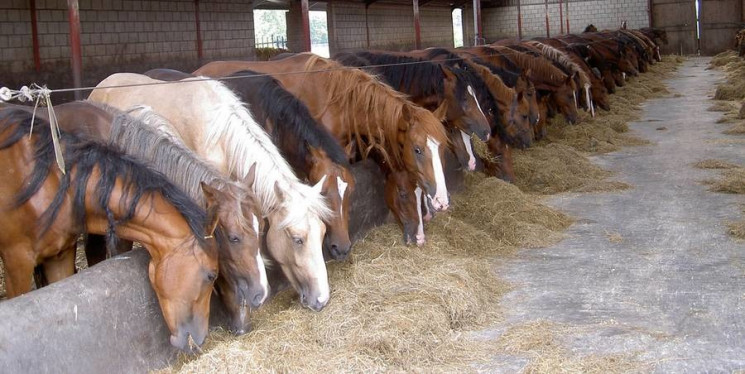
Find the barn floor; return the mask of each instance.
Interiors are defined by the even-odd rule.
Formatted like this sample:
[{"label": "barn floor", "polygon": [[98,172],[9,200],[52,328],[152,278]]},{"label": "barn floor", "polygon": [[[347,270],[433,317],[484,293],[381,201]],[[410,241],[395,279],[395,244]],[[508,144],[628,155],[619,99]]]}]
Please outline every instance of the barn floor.
[{"label": "barn floor", "polygon": [[[721,113],[707,111],[716,82],[723,77],[719,71],[707,70],[709,59],[688,59],[668,83],[669,91],[679,94],[646,102],[641,120],[629,125],[637,135],[652,142],[649,146],[632,147],[593,158],[598,164],[617,173],[616,179],[632,184],[634,188],[622,192],[587,194],[564,194],[550,198],[547,203],[573,216],[578,220],[567,232],[567,239],[550,248],[522,251],[498,265],[496,271],[516,288],[503,299],[506,323],[484,332],[485,338],[506,340],[507,351],[479,369],[485,372],[512,372],[524,368],[534,371],[557,371],[576,360],[609,359],[618,363],[619,371],[690,372],[723,372],[745,368],[745,244],[727,236],[725,222],[739,217],[745,196],[710,192],[700,181],[717,177],[718,171],[692,168],[691,164],[704,159],[720,159],[745,166],[745,137],[721,134],[729,125],[716,123]],[[538,340],[527,346],[525,342],[510,342],[507,336],[515,333],[525,340],[533,337]]]}]

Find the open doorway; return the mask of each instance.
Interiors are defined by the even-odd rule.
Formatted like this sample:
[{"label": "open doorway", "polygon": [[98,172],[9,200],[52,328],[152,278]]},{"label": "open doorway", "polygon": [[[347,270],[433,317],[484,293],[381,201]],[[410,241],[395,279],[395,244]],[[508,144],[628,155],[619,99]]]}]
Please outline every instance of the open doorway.
[{"label": "open doorway", "polygon": [[267,60],[277,54],[287,51],[286,10],[274,10],[256,9],[253,11],[254,23],[254,32],[256,52],[256,56],[258,60]]},{"label": "open doorway", "polygon": [[464,46],[463,37],[462,9],[457,8],[452,11],[453,35],[454,47],[460,47]]},{"label": "open doorway", "polygon": [[328,40],[327,11],[315,11],[311,10],[309,12],[311,47],[311,52],[323,57],[328,58],[330,57],[330,53]]}]

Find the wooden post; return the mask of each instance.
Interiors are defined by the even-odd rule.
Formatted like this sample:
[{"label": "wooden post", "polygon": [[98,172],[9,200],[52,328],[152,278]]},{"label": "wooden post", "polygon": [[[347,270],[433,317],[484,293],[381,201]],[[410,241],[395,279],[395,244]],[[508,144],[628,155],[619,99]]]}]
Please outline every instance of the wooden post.
[{"label": "wooden post", "polygon": [[415,49],[421,49],[421,28],[420,23],[419,4],[419,0],[413,0],[413,14],[414,20],[415,42]]},{"label": "wooden post", "polygon": [[38,36],[37,22],[36,11],[35,0],[30,0],[30,11],[32,31],[32,39],[33,55],[35,70],[36,72],[40,72],[41,68],[40,59],[40,54]]},{"label": "wooden post", "polygon": [[544,0],[545,8],[545,17],[546,29],[547,37],[550,37],[550,26],[549,21],[548,4],[548,0]]},{"label": "wooden post", "polygon": [[474,46],[482,44],[481,40],[483,36],[481,17],[481,4],[480,0],[473,0],[474,22]]},{"label": "wooden post", "polygon": [[[79,7],[78,0],[67,0],[68,6],[68,12],[70,36],[71,60],[71,64],[73,80],[73,84],[75,88],[82,87],[82,52],[80,34],[80,30]],[[80,91],[75,91],[74,96],[76,100],[81,100],[83,96]]]},{"label": "wooden post", "polygon": [[521,7],[521,1],[517,0],[517,13],[518,33],[518,39],[521,40],[522,38],[522,26]]},{"label": "wooden post", "polygon": [[301,11],[303,32],[303,36],[302,44],[304,52],[311,52],[310,24],[309,26],[309,7],[308,0],[301,0]]},{"label": "wooden post", "polygon": [[199,0],[194,0],[195,19],[196,33],[196,40],[197,56],[199,59],[203,59],[203,47],[201,35],[200,11],[199,8]]},{"label": "wooden post", "polygon": [[563,12],[563,0],[559,0],[559,7],[560,25],[560,33],[563,34],[564,32]]}]

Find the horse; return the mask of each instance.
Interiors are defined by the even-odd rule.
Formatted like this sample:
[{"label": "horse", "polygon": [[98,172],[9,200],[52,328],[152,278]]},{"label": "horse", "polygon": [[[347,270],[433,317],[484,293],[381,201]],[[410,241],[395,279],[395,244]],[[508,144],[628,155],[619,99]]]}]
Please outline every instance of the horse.
[{"label": "horse", "polygon": [[[142,75],[120,73],[107,77],[91,93],[88,99],[108,104],[123,110],[145,105],[169,121],[161,129],[178,137],[189,147],[223,173],[252,188],[259,201],[262,216],[268,220],[266,243],[272,261],[278,264],[299,295],[301,304],[315,311],[321,310],[328,302],[330,293],[326,268],[321,247],[326,228],[323,222],[331,213],[320,193],[322,182],[312,187],[301,183],[261,126],[257,124],[248,110],[232,91],[217,81],[197,77],[167,84]],[[254,184],[246,179],[254,164],[256,174]],[[129,84],[137,85],[125,88],[106,88]]]},{"label": "horse", "polygon": [[86,140],[64,132],[59,133],[59,142],[65,163],[64,173],[55,164],[55,153],[49,123],[38,116],[32,123],[32,113],[25,109],[9,107],[0,110],[0,173],[4,181],[0,201],[3,211],[0,221],[5,233],[0,239],[0,253],[6,269],[6,290],[9,298],[30,291],[33,268],[42,263],[49,280],[53,282],[74,273],[74,243],[81,232],[105,234],[111,242],[118,237],[142,243],[151,256],[148,271],[151,284],[158,298],[165,321],[171,333],[170,343],[181,350],[190,351],[188,344],[189,335],[199,347],[207,336],[210,299],[214,282],[218,275],[217,244],[225,239],[220,230],[215,230],[216,217],[212,217],[163,176],[137,160],[103,144]]},{"label": "horse", "polygon": [[[378,75],[389,85],[395,89],[408,95],[411,101],[433,112],[440,110],[445,112],[444,116],[446,123],[452,125],[469,134],[474,134],[485,141],[489,138],[491,127],[481,106],[473,93],[473,89],[469,83],[467,73],[458,68],[441,65],[428,60],[378,51],[360,51],[353,54],[343,54],[335,56],[334,59],[346,66],[364,67],[370,65],[374,66],[365,69],[373,74]],[[444,117],[436,113],[435,116],[439,118]],[[354,60],[351,56],[359,58]]]},{"label": "horse", "polygon": [[249,104],[252,114],[270,135],[282,154],[299,176],[313,184],[323,181],[321,191],[333,213],[324,222],[327,228],[323,243],[324,253],[328,253],[332,259],[343,260],[348,256],[352,245],[349,235],[350,198],[355,188],[355,180],[350,170],[347,153],[326,129],[316,122],[304,104],[289,92],[274,78],[245,69],[227,77],[224,81],[225,85],[234,91],[245,103]]},{"label": "horse", "polygon": [[598,31],[597,27],[592,24],[590,24],[584,29],[583,33],[594,32],[598,32]]},{"label": "horse", "polygon": [[[313,119],[305,105],[282,87],[280,83],[268,76],[246,70],[233,74],[222,82],[238,95],[242,101],[250,106],[252,114],[260,125],[268,132],[284,157],[292,167],[297,175],[313,184],[317,183],[325,176],[321,192],[333,213],[325,222],[327,229],[323,242],[324,256],[343,261],[348,256],[352,245],[349,235],[348,225],[349,219],[349,198],[355,189],[355,180],[349,169],[349,165],[345,152],[331,135]],[[143,74],[151,78],[169,81],[179,80],[195,77],[190,74],[170,69],[153,69]]]},{"label": "horse", "polygon": [[[194,201],[205,207],[208,216],[216,216],[219,230],[227,237],[226,246],[218,248],[220,268],[216,288],[231,317],[231,330],[239,334],[245,333],[248,329],[246,317],[248,304],[257,309],[269,295],[267,276],[259,249],[259,218],[258,204],[252,192],[224,177],[174,138],[147,123],[164,120],[149,112],[140,113],[143,118],[128,115],[106,105],[89,101],[76,101],[55,106],[59,126],[62,131],[113,145],[128,154],[146,162],[157,171],[162,173]],[[87,247],[86,256],[93,251]],[[249,173],[249,180],[253,180],[253,173]]]},{"label": "horse", "polygon": [[[308,53],[300,53],[278,61],[266,62],[231,61],[217,61],[209,63],[196,70],[193,74],[220,77],[245,69],[270,74],[307,105],[312,115],[330,131],[340,143],[347,146],[353,139],[365,157],[374,147],[390,162],[402,166],[416,178],[419,185],[431,199],[436,210],[446,210],[450,204],[442,166],[443,149],[447,144],[448,138],[440,121],[430,112],[408,101],[405,96],[360,70],[345,68],[336,62]],[[282,74],[288,71],[302,73],[298,74]]]}]

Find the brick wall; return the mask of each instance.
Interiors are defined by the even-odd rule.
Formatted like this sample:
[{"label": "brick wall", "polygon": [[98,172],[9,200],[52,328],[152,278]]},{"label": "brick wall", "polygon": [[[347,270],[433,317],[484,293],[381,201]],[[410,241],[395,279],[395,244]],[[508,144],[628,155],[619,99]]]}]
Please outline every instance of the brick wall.
[{"label": "brick wall", "polygon": [[[627,20],[629,28],[648,27],[647,0],[592,0],[590,1],[569,1],[568,6],[568,16],[566,9],[567,5],[564,1],[563,17],[565,27],[567,15],[569,18],[571,33],[581,33],[590,22],[600,29],[617,29],[623,20]],[[502,7],[483,9],[482,16],[485,37],[490,41],[498,39],[517,36],[517,7],[513,5]],[[545,6],[544,2],[532,1],[522,1],[521,8],[523,38],[529,38],[539,36],[546,36]],[[555,35],[561,32],[559,5],[557,0],[549,0],[549,27],[551,35]]]},{"label": "brick wall", "polygon": [[[415,39],[413,17],[413,8],[409,5],[402,5],[374,4],[365,9],[365,4],[332,2],[328,5],[327,10],[331,54],[350,50],[363,49],[409,50],[414,48]],[[438,46],[453,46],[452,16],[449,8],[441,7],[426,7],[420,7],[421,36],[423,47]],[[369,28],[369,35],[366,25],[366,17]],[[369,47],[367,42],[369,36]]]},{"label": "brick wall", "polygon": [[[148,61],[197,60],[194,2],[190,0],[80,0],[81,39],[84,68],[115,64]],[[251,4],[244,0],[201,0],[200,5],[200,18],[204,58],[246,57],[253,56],[254,36]],[[29,2],[25,0],[2,0],[0,7],[0,72],[18,72],[33,69],[33,58]],[[36,0],[41,64],[45,70],[69,64],[69,31],[67,15],[67,4],[65,0]]]}]

